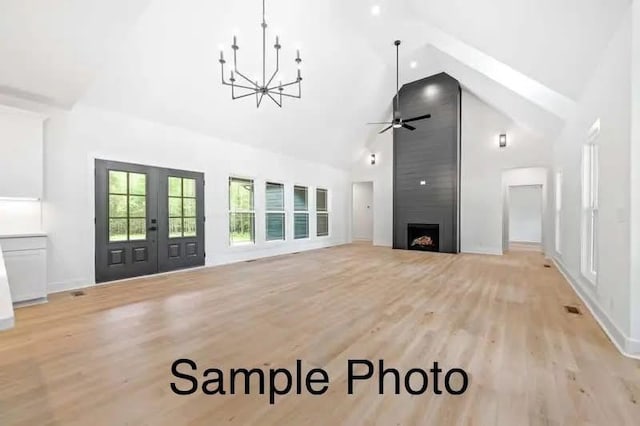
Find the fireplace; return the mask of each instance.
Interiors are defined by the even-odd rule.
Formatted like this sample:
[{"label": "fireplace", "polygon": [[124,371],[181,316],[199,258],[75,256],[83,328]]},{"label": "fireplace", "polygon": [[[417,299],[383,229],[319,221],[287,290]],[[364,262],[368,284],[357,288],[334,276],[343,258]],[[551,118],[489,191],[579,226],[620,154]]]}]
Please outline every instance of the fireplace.
[{"label": "fireplace", "polygon": [[408,240],[408,250],[414,250],[436,252],[440,252],[439,231],[439,224],[408,224],[407,230]]}]

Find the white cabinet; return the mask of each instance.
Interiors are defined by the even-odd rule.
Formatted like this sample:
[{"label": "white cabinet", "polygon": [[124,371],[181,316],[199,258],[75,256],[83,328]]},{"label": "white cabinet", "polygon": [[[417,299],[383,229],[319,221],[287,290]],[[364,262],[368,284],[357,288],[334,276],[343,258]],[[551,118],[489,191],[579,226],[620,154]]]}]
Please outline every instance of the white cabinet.
[{"label": "white cabinet", "polygon": [[42,235],[26,235],[24,236],[0,236],[0,246],[2,250],[13,303],[20,302],[44,300],[47,296],[46,269],[46,237]]}]

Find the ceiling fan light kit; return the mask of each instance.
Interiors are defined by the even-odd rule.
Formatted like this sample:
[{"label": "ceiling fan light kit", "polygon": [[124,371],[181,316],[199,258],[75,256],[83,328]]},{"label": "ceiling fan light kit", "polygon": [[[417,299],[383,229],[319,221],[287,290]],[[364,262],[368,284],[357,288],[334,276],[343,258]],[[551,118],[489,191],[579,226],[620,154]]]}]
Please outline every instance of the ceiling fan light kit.
[{"label": "ceiling fan light kit", "polygon": [[[298,48],[295,60],[298,67],[296,80],[286,83],[274,81],[279,72],[279,52],[282,47],[278,35],[275,39],[274,48],[276,52],[276,68],[271,77],[267,80],[266,65],[266,33],[268,26],[265,16],[265,0],[263,0],[262,23],[262,81],[256,79],[255,81],[248,77],[238,69],[237,60],[237,53],[239,49],[236,35],[233,36],[233,43],[231,47],[233,51],[233,68],[230,72],[229,82],[225,80],[225,67],[226,61],[224,57],[224,53],[221,49],[219,63],[221,64],[222,78],[222,85],[231,86],[232,99],[239,99],[251,96],[256,96],[256,107],[259,108],[265,96],[269,97],[277,106],[282,107],[284,97],[301,99],[301,83],[302,79],[300,67],[302,60],[300,56],[300,51]],[[235,83],[239,80],[235,77],[239,77],[243,80],[241,84]],[[293,88],[297,88],[297,92],[286,92]],[[236,89],[240,89],[240,94],[236,94]]]},{"label": "ceiling fan light kit", "polygon": [[397,40],[393,43],[396,47],[396,104],[393,121],[368,123],[374,125],[389,125],[378,133],[381,134],[391,129],[398,129],[402,128],[413,131],[417,128],[406,123],[414,122],[426,119],[431,118],[430,114],[414,117],[404,120],[402,119],[399,106],[400,95],[399,94],[399,47],[401,44],[401,40]]}]

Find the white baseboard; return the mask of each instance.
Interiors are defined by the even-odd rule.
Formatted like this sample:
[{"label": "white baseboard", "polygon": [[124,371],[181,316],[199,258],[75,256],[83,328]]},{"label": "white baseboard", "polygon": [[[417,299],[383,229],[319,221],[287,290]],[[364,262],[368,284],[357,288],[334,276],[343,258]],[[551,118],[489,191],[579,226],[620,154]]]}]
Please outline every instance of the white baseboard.
[{"label": "white baseboard", "polygon": [[501,256],[504,254],[502,251],[494,250],[472,249],[463,249],[460,253],[469,254],[486,255],[497,256]]},{"label": "white baseboard", "polygon": [[14,317],[11,317],[7,318],[0,318],[0,331],[5,330],[7,330],[13,328],[15,324]]},{"label": "white baseboard", "polygon": [[580,280],[573,277],[564,264],[558,258],[554,257],[552,259],[557,268],[567,281],[584,304],[589,310],[600,326],[621,354],[627,357],[635,359],[640,359],[640,341],[634,340],[628,336],[614,323],[606,312],[601,308],[599,304],[584,288],[580,283]]},{"label": "white baseboard", "polygon": [[65,282],[61,282],[49,283],[47,287],[48,294],[61,293],[59,292],[71,291],[94,286],[95,284],[92,280],[88,279],[86,280],[82,280],[78,279]]}]

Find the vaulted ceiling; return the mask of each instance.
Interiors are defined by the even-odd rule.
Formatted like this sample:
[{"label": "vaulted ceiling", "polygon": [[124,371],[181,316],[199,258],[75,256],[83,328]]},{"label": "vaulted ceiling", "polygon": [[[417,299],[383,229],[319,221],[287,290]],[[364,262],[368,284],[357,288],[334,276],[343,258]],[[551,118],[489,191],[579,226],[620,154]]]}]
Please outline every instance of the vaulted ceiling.
[{"label": "vaulted ceiling", "polygon": [[[564,120],[570,115],[611,36],[629,7],[630,0],[449,0],[445,2],[433,0],[266,0],[270,39],[280,34],[283,80],[295,77],[295,47],[303,49],[303,100],[286,100],[283,110],[269,103],[257,110],[252,99],[231,101],[229,91],[219,84],[218,45],[230,55],[231,34],[238,33],[240,67],[249,75],[261,74],[261,2],[257,0],[223,1],[213,0],[0,0],[0,94],[67,108],[81,102],[151,120],[199,131],[213,136],[344,167],[352,163],[354,154],[376,130],[364,123],[387,118],[395,88],[394,39],[402,39],[401,82],[409,82],[444,70],[456,78],[469,90],[522,125],[548,138],[560,131]],[[370,13],[373,5],[380,6],[380,15]]]}]

